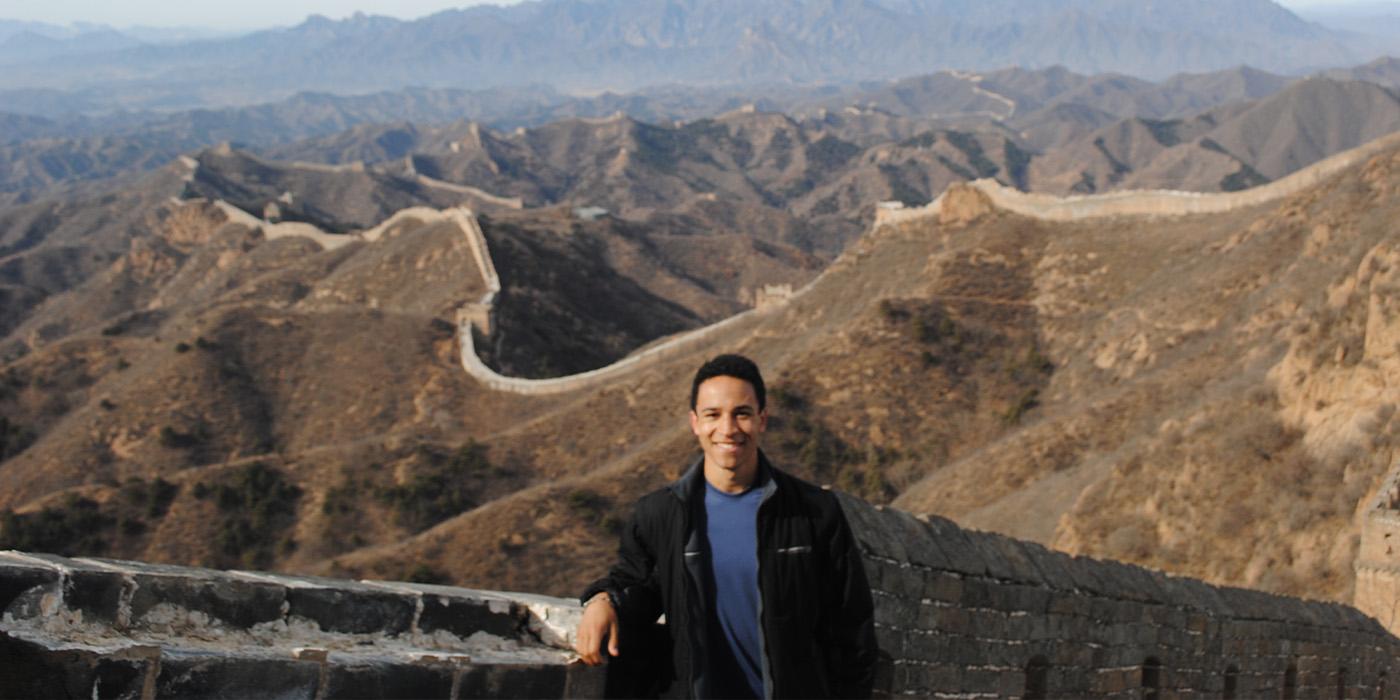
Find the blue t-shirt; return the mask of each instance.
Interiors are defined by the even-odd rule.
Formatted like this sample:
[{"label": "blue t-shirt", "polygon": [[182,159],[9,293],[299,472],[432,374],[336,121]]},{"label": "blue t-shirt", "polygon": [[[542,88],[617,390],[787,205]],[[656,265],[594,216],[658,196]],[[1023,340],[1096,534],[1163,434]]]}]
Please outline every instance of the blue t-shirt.
[{"label": "blue t-shirt", "polygon": [[758,484],[741,494],[729,495],[706,483],[705,508],[714,599],[709,601],[712,614],[708,623],[711,691],[714,698],[762,698],[763,691],[759,621],[759,600],[757,544],[757,514],[764,490]]}]

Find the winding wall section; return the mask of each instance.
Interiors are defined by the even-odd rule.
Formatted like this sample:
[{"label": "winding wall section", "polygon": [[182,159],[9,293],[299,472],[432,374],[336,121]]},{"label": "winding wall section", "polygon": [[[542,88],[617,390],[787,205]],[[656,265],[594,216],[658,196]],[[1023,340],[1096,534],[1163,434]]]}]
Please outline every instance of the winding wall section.
[{"label": "winding wall section", "polygon": [[[351,239],[376,240],[382,232],[408,216],[426,221],[451,220],[469,239],[471,250],[489,291],[481,299],[465,303],[457,312],[458,334],[463,369],[474,379],[498,391],[530,395],[545,395],[578,391],[610,382],[635,370],[692,350],[730,329],[743,326],[772,307],[750,310],[713,324],[677,336],[601,368],[568,376],[544,379],[507,378],[482,363],[475,349],[474,326],[489,335],[492,328],[492,308],[501,288],[487,244],[476,217],[470,209],[458,208],[439,211],[420,206],[400,211],[369,231],[347,236],[328,234],[306,223],[267,223],[223,202],[217,202],[231,218],[247,225],[260,227],[268,237],[299,235],[310,238],[327,247],[343,245]],[[984,194],[993,206],[1025,216],[1052,221],[1068,221],[1125,216],[1173,216],[1220,213],[1270,202],[1297,193],[1384,150],[1400,147],[1400,133],[1395,133],[1323,160],[1267,185],[1236,193],[1200,193],[1177,191],[1131,191],[1068,197],[1024,193],[987,178],[954,187],[970,187]],[[945,192],[925,207],[897,210],[877,210],[874,228],[943,215],[943,205],[949,194]],[[800,297],[822,281],[825,271],[791,296]],[[188,167],[198,167],[191,159],[181,159]],[[487,194],[473,188],[467,188],[479,196]]]}]

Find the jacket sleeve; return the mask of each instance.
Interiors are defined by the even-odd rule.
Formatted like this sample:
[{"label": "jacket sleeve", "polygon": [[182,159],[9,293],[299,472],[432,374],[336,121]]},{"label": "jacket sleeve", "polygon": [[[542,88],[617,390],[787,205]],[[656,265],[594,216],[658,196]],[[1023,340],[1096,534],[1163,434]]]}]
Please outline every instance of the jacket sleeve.
[{"label": "jacket sleeve", "polygon": [[874,628],[874,609],[872,596],[859,550],[853,534],[838,502],[833,497],[834,519],[833,533],[830,539],[829,560],[833,569],[827,593],[827,610],[832,611],[829,633],[828,672],[836,698],[870,698],[874,686],[878,654]]},{"label": "jacket sleeve", "polygon": [[656,576],[656,552],[654,539],[650,538],[644,521],[643,504],[639,503],[621,534],[617,560],[606,576],[595,581],[586,588],[581,598],[583,604],[601,591],[608,594],[621,620],[629,624],[650,623],[656,621],[662,610],[661,594]]}]

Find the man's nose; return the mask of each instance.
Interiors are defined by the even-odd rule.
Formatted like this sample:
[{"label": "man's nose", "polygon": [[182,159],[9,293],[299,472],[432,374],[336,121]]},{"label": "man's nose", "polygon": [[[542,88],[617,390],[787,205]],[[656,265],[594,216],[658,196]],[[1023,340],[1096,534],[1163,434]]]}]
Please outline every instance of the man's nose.
[{"label": "man's nose", "polygon": [[722,432],[726,435],[732,435],[738,432],[738,424],[737,417],[731,414],[727,414],[722,416],[721,417],[721,423],[720,427]]}]

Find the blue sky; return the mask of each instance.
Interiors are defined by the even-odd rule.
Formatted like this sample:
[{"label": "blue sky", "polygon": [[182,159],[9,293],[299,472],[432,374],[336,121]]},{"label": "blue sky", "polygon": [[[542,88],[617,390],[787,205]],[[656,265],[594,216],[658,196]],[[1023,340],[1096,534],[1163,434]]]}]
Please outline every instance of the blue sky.
[{"label": "blue sky", "polygon": [[[64,25],[77,21],[83,21],[122,27],[137,25],[161,27],[203,27],[231,30],[295,25],[312,13],[336,18],[343,18],[357,11],[406,19],[421,17],[444,9],[482,3],[482,0],[235,0],[31,0],[0,0],[0,19],[40,21]],[[1293,8],[1351,4],[1354,0],[1282,0],[1284,5]],[[495,4],[510,4],[511,0],[496,0]]]}]

